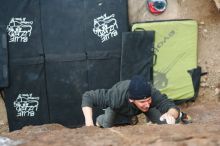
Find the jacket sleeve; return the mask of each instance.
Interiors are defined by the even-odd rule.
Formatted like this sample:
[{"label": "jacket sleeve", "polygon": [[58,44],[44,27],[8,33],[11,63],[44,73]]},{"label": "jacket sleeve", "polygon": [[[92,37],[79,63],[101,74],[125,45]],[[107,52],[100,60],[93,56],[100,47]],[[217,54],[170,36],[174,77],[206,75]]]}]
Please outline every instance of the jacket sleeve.
[{"label": "jacket sleeve", "polygon": [[106,98],[107,94],[107,90],[105,89],[99,89],[95,90],[87,91],[82,95],[82,102],[81,107],[85,107],[87,106],[93,108],[93,107],[106,108],[107,106],[107,99],[106,101],[107,97]]},{"label": "jacket sleeve", "polygon": [[158,109],[154,108],[150,108],[148,112],[144,113],[147,119],[149,119],[151,122],[159,124],[167,124],[166,121],[160,121],[160,117],[163,115],[161,113]]},{"label": "jacket sleeve", "polygon": [[109,107],[105,110],[105,113],[97,117],[96,121],[101,127],[105,128],[109,128],[113,126],[114,125],[114,121],[116,116],[116,112]]},{"label": "jacket sleeve", "polygon": [[168,99],[167,95],[165,94],[161,94],[160,91],[156,90],[158,89],[153,88],[152,91],[152,106],[157,108],[162,114],[167,112],[169,109],[173,108],[177,110],[179,112],[180,110],[174,103],[172,100]]}]

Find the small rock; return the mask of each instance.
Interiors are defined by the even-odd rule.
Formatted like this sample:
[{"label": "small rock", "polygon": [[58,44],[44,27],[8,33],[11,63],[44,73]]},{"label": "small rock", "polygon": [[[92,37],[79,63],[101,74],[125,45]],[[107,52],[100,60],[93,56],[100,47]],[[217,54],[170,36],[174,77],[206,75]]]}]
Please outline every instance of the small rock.
[{"label": "small rock", "polygon": [[205,96],[205,92],[200,92],[199,96]]},{"label": "small rock", "polygon": [[207,82],[208,78],[208,76],[206,75],[201,78],[201,82],[204,82],[202,83]]},{"label": "small rock", "polygon": [[201,83],[200,86],[203,87],[208,87],[209,86],[208,83]]},{"label": "small rock", "polygon": [[210,60],[210,65],[213,66],[214,66],[214,61],[212,60]]},{"label": "small rock", "polygon": [[202,30],[206,33],[209,31],[206,29]]},{"label": "small rock", "polygon": [[200,24],[203,25],[205,24],[204,21],[201,21]]},{"label": "small rock", "polygon": [[220,88],[215,88],[215,96],[219,96],[220,94]]},{"label": "small rock", "polygon": [[209,87],[212,89],[214,89],[216,87],[213,85]]},{"label": "small rock", "polygon": [[206,82],[205,78],[201,78],[201,82],[204,82],[202,83]]},{"label": "small rock", "polygon": [[1,121],[0,119],[0,126],[5,124],[2,119]]}]

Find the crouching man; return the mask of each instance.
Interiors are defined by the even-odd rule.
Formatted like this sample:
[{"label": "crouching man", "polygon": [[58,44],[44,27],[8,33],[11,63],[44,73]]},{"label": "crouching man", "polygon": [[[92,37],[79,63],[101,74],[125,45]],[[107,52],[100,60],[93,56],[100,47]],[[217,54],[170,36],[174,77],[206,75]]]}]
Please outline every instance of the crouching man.
[{"label": "crouching man", "polygon": [[162,94],[148,83],[146,82],[142,76],[135,76],[130,80],[121,81],[115,84],[112,88],[108,89],[100,89],[88,91],[83,94],[82,101],[82,109],[85,119],[85,126],[94,126],[93,119],[92,120],[93,114],[93,108],[96,107],[103,109],[105,109],[105,113],[97,117],[96,122],[96,126],[107,128],[114,126],[114,122],[117,115],[121,115],[125,116],[130,117],[140,114],[140,113],[144,113],[151,122],[159,124],[165,124],[163,123],[171,124],[175,124],[180,118],[181,113],[179,108],[170,100],[169,100],[165,94]]}]

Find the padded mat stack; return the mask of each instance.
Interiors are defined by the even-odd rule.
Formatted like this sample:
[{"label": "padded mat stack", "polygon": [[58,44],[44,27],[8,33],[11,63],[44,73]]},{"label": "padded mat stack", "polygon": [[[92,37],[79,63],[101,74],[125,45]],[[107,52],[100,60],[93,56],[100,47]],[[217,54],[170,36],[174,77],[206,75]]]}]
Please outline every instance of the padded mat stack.
[{"label": "padded mat stack", "polygon": [[130,79],[132,76],[137,75],[141,75],[145,77],[146,81],[147,81],[151,82],[153,78],[153,61],[154,49],[153,51],[154,45],[154,31],[136,31],[132,32],[127,32],[123,33],[122,40],[122,53],[121,62],[120,79],[123,80]]},{"label": "padded mat stack", "polygon": [[[8,115],[10,130],[15,130],[27,125],[31,125],[48,123],[59,123],[66,126],[75,127],[82,125],[84,120],[81,108],[81,95],[87,90],[101,88],[110,88],[112,85],[120,80],[120,65],[122,32],[128,31],[127,0],[94,0],[96,1],[86,0],[63,1],[57,0],[23,0],[22,2],[18,0],[5,0],[1,2],[0,16],[3,24],[7,26],[8,35],[9,67],[10,86],[5,91],[6,106]],[[2,13],[6,14],[3,17]]]},{"label": "padded mat stack", "polygon": [[42,43],[40,23],[40,9],[38,0],[26,0],[22,1],[16,0],[6,0],[1,2],[1,7],[3,6],[5,8],[0,8],[0,13],[5,15],[2,20],[1,18],[3,24],[6,25],[6,29],[8,33],[8,40],[9,72],[9,87],[5,89],[5,100],[8,117],[9,127],[10,131],[14,130],[19,129],[26,125],[36,125],[50,122],[49,121],[48,106],[46,91],[44,68],[44,53]]},{"label": "padded mat stack", "polygon": [[143,29],[147,31],[151,30],[155,30],[155,52],[157,56],[156,63],[154,67],[154,86],[161,91],[169,96],[169,98],[176,100],[183,100],[188,99],[193,97],[195,93],[192,78],[188,71],[197,68],[197,33],[198,29],[197,26],[197,22],[193,20],[175,20],[171,21],[167,21],[149,22],[137,23],[132,26],[132,30],[139,29]]},{"label": "padded mat stack", "polygon": [[87,62],[88,64],[88,77],[89,89],[105,88],[109,88],[115,83],[119,81],[120,75],[120,64],[122,45],[121,47],[122,37],[122,32],[128,32],[128,27],[127,0],[98,0],[94,1],[88,0],[86,2],[86,14],[85,20],[86,18],[85,29],[85,38],[86,36],[85,46],[88,58]]},{"label": "padded mat stack", "polygon": [[44,38],[45,48],[47,82],[48,96],[50,108],[50,114],[51,122],[57,122],[69,126],[83,124],[84,120],[81,109],[81,95],[86,90],[101,88],[109,88],[119,80],[121,45],[121,33],[128,30],[127,7],[127,1],[125,0],[120,1],[114,0],[107,1],[105,0],[95,0],[97,1],[85,0],[69,1],[69,2],[57,0],[47,0],[41,2],[42,8],[42,25]]},{"label": "padded mat stack", "polygon": [[66,126],[73,126],[78,125],[83,123],[83,117],[81,109],[81,93],[88,89],[87,76],[87,66],[85,49],[84,26],[85,21],[84,19],[84,1],[71,1],[49,0],[41,0],[41,11],[42,29],[44,46],[45,54],[45,68],[47,91],[49,107],[50,118],[50,122],[54,123],[58,123],[62,124]]}]

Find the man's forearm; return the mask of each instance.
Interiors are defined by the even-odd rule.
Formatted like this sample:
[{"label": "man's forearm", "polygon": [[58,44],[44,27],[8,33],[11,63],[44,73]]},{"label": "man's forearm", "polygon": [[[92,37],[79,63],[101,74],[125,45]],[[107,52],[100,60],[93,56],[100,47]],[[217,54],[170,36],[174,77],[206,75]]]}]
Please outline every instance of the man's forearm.
[{"label": "man's forearm", "polygon": [[85,126],[94,126],[93,120],[92,116],[93,118],[93,115],[92,108],[87,106],[86,107],[82,107],[82,109],[85,119]]}]

